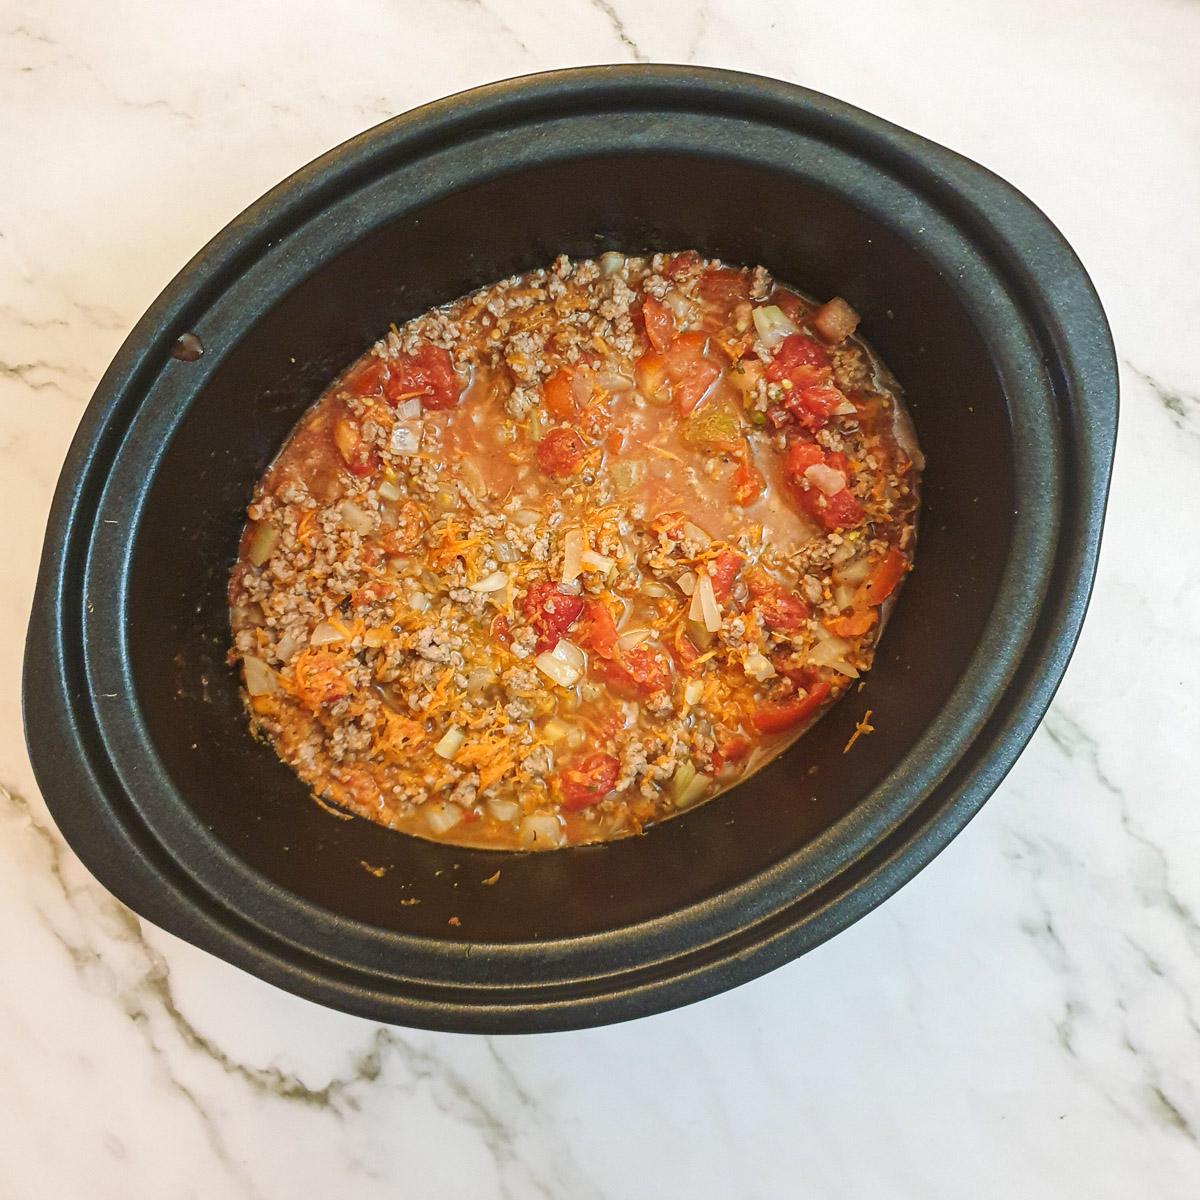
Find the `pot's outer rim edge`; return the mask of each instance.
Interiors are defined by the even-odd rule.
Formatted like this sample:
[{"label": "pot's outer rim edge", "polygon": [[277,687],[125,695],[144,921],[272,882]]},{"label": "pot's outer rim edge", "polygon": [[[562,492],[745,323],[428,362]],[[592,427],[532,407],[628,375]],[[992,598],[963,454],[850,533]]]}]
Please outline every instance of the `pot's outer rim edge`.
[{"label": "pot's outer rim edge", "polygon": [[[491,1032],[579,1028],[649,1014],[717,993],[781,964],[837,933],[893,893],[950,842],[998,785],[1038,725],[1067,666],[1093,585],[1116,430],[1117,406],[1115,355],[1098,297],[1077,257],[1043,213],[1011,185],[970,160],[842,102],[776,80],[708,68],[620,66],[576,69],[510,79],[441,100],[368,129],[289,176],[222,230],[189,262],[140,319],[106,372],[75,435],[56,491],[35,596],[22,683],[26,736],[36,775],[59,826],[100,881],[154,922],[297,994],[364,1016],[444,1030]],[[286,210],[302,211],[381,152],[374,144],[380,137],[421,140],[423,123],[445,136],[477,119],[479,110],[505,104],[504,125],[524,111],[542,113],[561,100],[577,110],[593,95],[617,102],[674,100],[689,111],[728,110],[729,96],[817,118],[822,129],[848,122],[859,142],[912,170],[915,153],[946,168],[943,183],[957,210],[979,194],[1046,244],[1041,252],[1059,257],[1055,272],[1075,289],[1069,303],[1059,296],[1055,314],[1071,309],[1089,331],[1086,353],[1075,353],[1081,336],[1051,328],[1068,394],[1082,403],[1082,411],[1063,426],[1078,439],[1080,483],[1065,490],[1079,512],[1063,514],[1067,555],[1058,554],[1058,572],[1067,585],[1042,620],[1037,652],[1025,679],[1011,683],[993,720],[1000,726],[983,755],[967,755],[959,764],[971,778],[950,796],[931,795],[915,816],[926,815],[861,881],[835,892],[818,914],[761,936],[751,949],[648,982],[562,1002],[474,1005],[412,1000],[354,982],[324,978],[235,935],[210,914],[197,911],[151,863],[152,851],[97,806],[55,802],[66,792],[102,794],[103,786],[85,766],[58,752],[62,742],[79,744],[77,704],[62,676],[64,580],[76,539],[81,487],[103,449],[109,423],[147,366],[151,351],[169,349],[185,315]],[[1027,261],[1015,263],[1037,302],[1047,294]]]}]

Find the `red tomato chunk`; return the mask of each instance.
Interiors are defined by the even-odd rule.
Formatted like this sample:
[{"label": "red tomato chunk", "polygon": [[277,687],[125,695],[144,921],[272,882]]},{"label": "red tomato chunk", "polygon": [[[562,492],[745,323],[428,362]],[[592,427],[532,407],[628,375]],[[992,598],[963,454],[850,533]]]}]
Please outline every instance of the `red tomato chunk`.
[{"label": "red tomato chunk", "polygon": [[388,403],[394,406],[408,399],[419,398],[424,409],[447,409],[456,406],[459,400],[460,390],[450,354],[442,348],[427,343],[410,355],[401,355],[391,360],[388,376],[383,385],[383,394]]},{"label": "red tomato chunk", "polygon": [[538,445],[537,450],[538,463],[544,472],[554,478],[566,478],[578,472],[586,451],[586,446],[581,436],[573,429],[561,427],[551,431]]},{"label": "red tomato chunk", "polygon": [[772,704],[762,705],[754,715],[754,725],[761,733],[776,733],[783,732],[800,724],[813,715],[831,691],[829,682],[823,680],[813,685],[805,697]]},{"label": "red tomato chunk", "polygon": [[609,754],[599,753],[587,757],[575,767],[567,767],[559,774],[559,782],[562,794],[562,808],[568,811],[579,811],[599,802],[613,791],[620,773],[620,760]]},{"label": "red tomato chunk", "polygon": [[522,602],[522,607],[527,619],[538,635],[535,651],[539,653],[552,649],[583,612],[584,602],[581,597],[563,592],[559,586],[550,581],[543,581],[532,586]]}]

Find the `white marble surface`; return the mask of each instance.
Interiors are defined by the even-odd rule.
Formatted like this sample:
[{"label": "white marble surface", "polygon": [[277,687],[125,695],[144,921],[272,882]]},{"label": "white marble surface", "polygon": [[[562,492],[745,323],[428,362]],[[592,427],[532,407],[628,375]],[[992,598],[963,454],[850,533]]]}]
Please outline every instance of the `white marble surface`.
[{"label": "white marble surface", "polygon": [[[1200,637],[1196,632],[1200,523],[1187,489],[1200,485],[1200,6],[1178,0],[867,1],[849,5],[729,0],[368,0],[171,4],[140,0],[0,0],[0,597],[0,1198],[306,1198],[826,1198],[1176,1200],[1200,1196]],[[1065,231],[1092,272],[1116,331],[1124,389],[1121,438],[1101,572],[1086,632],[1052,713],[1004,786],[952,848],[883,908],[815,953],[753,984],[692,1008],[616,1028],[520,1040],[443,1036],[389,1029],[320,1009],[271,988],[137,920],[94,883],[61,842],[36,792],[19,729],[19,660],[45,512],[73,428],[99,375],[144,307],[199,245],[266,188],[326,148],[389,115],[456,89],[540,68],[635,58],[741,67],[802,82],[868,108],[979,159],[1023,188]]]}]

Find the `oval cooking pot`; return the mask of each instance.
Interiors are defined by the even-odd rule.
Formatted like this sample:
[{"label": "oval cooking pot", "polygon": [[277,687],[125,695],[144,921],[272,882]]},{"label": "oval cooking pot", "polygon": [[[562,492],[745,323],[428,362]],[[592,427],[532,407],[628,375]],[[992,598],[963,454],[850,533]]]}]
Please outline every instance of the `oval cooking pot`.
[{"label": "oval cooking pot", "polygon": [[[715,70],[639,66],[578,69],[508,81],[437,102],[367,131],[289,178],[226,228],[181,272],[134,329],[99,385],[70,450],[53,505],[27,644],[23,697],[30,753],[49,808],[75,852],[115,895],[154,923],[274,983],[316,1001],[380,1020],[451,1030],[532,1031],[584,1026],[642,1015],[711,995],[786,962],[841,930],[897,889],[949,842],[1003,778],[1046,710],[1080,629],[1095,567],[1117,420],[1116,378],[1109,329],[1083,267],[1050,222],[1013,187],[958,155],[830,98],[767,79]],[[534,856],[445,847],[330,814],[248,729],[227,651],[226,583],[253,486],[291,428],[331,378],[394,322],[557,256],[690,248],[769,270],[817,296],[844,295],[863,316],[862,329],[905,386],[928,465],[917,559],[863,688],[848,695],[805,738],[741,787],[636,839]],[[865,709],[876,731],[842,751]]]}]

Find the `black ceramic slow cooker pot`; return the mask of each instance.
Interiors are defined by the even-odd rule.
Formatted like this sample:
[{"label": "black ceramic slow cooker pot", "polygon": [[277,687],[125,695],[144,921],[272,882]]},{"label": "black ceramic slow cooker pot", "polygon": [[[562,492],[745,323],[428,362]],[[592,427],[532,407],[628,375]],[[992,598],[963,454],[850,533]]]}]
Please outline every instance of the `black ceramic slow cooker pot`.
[{"label": "black ceramic slow cooker pot", "polygon": [[[583,1026],[643,1015],[713,994],[788,961],[844,928],[902,885],[952,839],[1003,778],[1047,708],[1081,626],[1096,562],[1118,413],[1114,356],[1103,312],[1081,264],[1049,221],[1015,189],[970,161],[847,105],[782,82],[713,70],[641,66],[588,68],[517,79],[452,97],[384,123],[325,155],[270,192],[202,249],[139,322],[98,387],[64,466],[49,524],[25,659],[25,724],[38,782],[65,837],[98,879],[145,918],[263,978],[318,1002],[386,1021],[452,1030],[533,1031]],[[767,268],[815,295],[844,295],[863,316],[862,330],[904,383],[927,462],[918,555],[868,678],[791,750],[737,789],[636,839],[532,856],[442,846],[330,814],[248,729],[228,651],[227,581],[253,485],[302,412],[389,324],[558,255],[687,248]],[[869,707],[875,732],[842,753],[856,722]],[[173,355],[183,334],[198,338],[204,354]]]}]

